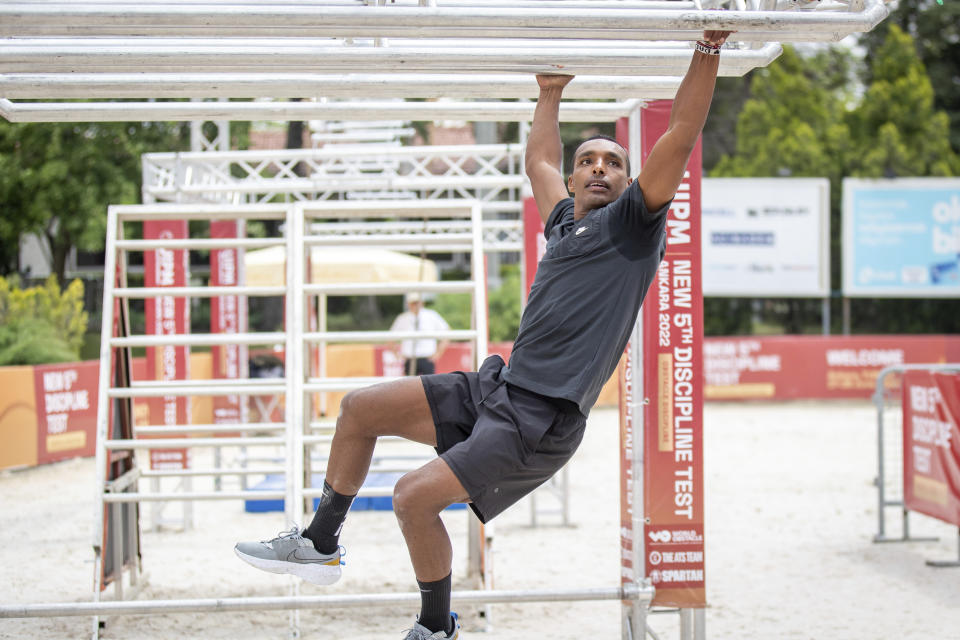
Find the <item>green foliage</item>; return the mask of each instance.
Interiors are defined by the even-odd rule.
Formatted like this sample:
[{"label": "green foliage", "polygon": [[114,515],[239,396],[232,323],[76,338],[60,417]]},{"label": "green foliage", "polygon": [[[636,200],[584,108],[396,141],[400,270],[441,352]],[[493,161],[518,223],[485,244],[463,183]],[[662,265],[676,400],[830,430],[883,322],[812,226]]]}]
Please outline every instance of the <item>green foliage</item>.
[{"label": "green foliage", "polygon": [[489,334],[491,342],[499,342],[512,341],[516,338],[519,328],[521,312],[521,275],[519,265],[504,265],[501,270],[502,281],[501,286],[494,290],[489,292],[488,299],[489,317]]},{"label": "green foliage", "polygon": [[[512,341],[516,338],[519,327],[521,308],[521,279],[519,265],[504,265],[501,270],[502,283],[497,289],[488,291],[488,312],[489,340],[495,342]],[[432,308],[440,314],[453,329],[471,329],[471,294],[466,293],[448,294],[436,294]]]},{"label": "green foliage", "polygon": [[38,364],[78,360],[86,329],[88,317],[83,308],[83,283],[76,279],[62,291],[53,275],[43,285],[21,290],[15,278],[7,279],[0,276],[0,366],[18,364]]},{"label": "green foliage", "polygon": [[[960,83],[957,79],[960,75],[960,2],[945,2],[941,5],[929,0],[897,0],[891,14],[878,27],[862,36],[860,40],[867,50],[867,59],[874,59],[879,50],[886,45],[888,35],[894,28],[912,37],[914,47],[927,72],[934,92],[934,110],[946,112],[950,123],[950,142],[954,152],[960,153]],[[866,68],[865,79],[868,84],[872,81],[873,68]]]},{"label": "green foliage", "polygon": [[181,123],[43,123],[19,124],[0,121],[0,275],[16,271],[20,236],[25,233],[43,234],[50,243],[55,272],[62,280],[67,256],[72,246],[89,251],[103,248],[107,205],[138,202],[141,180],[140,157],[143,152],[158,150],[168,151],[185,148],[188,128]]},{"label": "green foliage", "polygon": [[870,66],[872,81],[859,105],[850,115],[849,120],[855,147],[861,151],[849,159],[849,175],[861,177],[928,176],[950,176],[960,171],[960,161],[949,146],[949,118],[944,111],[935,111],[933,86],[915,49],[913,39],[894,24],[889,28],[887,37],[874,53]]}]

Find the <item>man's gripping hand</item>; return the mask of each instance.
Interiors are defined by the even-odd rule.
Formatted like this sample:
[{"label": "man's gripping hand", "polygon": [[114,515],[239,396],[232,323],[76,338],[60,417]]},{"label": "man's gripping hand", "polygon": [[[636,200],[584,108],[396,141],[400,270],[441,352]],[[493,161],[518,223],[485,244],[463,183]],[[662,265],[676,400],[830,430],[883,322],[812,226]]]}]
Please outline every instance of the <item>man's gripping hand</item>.
[{"label": "man's gripping hand", "polygon": [[725,43],[730,34],[734,33],[733,31],[711,30],[706,30],[704,33],[704,40],[710,44],[716,46],[720,46]]},{"label": "man's gripping hand", "polygon": [[540,74],[535,77],[541,90],[556,88],[562,89],[575,77],[570,75],[552,75]]}]

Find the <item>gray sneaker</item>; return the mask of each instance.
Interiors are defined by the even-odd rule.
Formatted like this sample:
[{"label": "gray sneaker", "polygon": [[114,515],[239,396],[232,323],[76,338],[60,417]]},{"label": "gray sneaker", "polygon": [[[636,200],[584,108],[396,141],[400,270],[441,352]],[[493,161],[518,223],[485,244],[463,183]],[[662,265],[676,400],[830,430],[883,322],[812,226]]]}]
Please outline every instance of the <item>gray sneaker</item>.
[{"label": "gray sneaker", "polygon": [[453,624],[453,629],[449,635],[443,631],[433,632],[416,622],[413,628],[405,631],[406,635],[404,640],[456,640],[460,637],[459,633],[460,627],[457,614],[451,611],[451,616]]},{"label": "gray sneaker", "polygon": [[291,530],[281,533],[278,537],[268,541],[238,543],[235,547],[235,553],[240,559],[257,568],[268,572],[280,574],[292,574],[308,582],[319,585],[334,584],[341,576],[341,557],[344,553],[342,546],[330,555],[317,552],[312,541],[303,537],[299,528],[295,525]]}]

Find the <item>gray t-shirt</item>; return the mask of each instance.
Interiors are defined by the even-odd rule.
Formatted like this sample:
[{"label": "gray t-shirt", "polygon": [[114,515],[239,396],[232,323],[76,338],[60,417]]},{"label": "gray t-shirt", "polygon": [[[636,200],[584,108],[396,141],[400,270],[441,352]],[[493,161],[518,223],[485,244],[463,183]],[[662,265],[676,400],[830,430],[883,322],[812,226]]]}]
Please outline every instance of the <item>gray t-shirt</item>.
[{"label": "gray t-shirt", "polygon": [[572,197],[559,201],[545,224],[546,251],[539,264],[504,378],[508,383],[545,396],[570,400],[586,416],[596,401],[602,387],[614,371],[628,341],[643,299],[653,279],[665,249],[665,221],[669,203],[653,214],[648,212],[640,189],[634,181],[615,202],[591,211],[579,221],[574,221],[574,203]]}]

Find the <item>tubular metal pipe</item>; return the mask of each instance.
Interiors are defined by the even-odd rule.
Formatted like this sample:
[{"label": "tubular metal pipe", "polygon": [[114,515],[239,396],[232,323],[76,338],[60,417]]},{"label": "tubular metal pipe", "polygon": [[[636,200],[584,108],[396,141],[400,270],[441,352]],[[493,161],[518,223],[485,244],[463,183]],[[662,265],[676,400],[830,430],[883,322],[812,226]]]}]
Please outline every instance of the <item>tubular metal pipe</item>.
[{"label": "tubular metal pipe", "polygon": [[142,493],[103,493],[102,502],[107,503],[159,502],[172,501],[182,501],[232,500],[237,499],[248,500],[285,498],[285,493],[281,491],[267,491],[251,490],[243,491],[192,492],[190,493],[174,492]]},{"label": "tubular metal pipe", "polygon": [[171,386],[157,387],[115,387],[107,390],[108,397],[115,398],[133,398],[162,397],[170,395],[185,396],[220,396],[243,395],[262,395],[266,396],[281,395],[285,393],[285,387],[272,385],[241,387],[225,385],[212,385],[201,387],[183,385],[176,387]]},{"label": "tubular metal pipe", "polygon": [[120,338],[111,338],[109,344],[114,347],[136,347],[176,345],[207,346],[230,344],[264,345],[284,342],[285,333],[279,332],[264,332],[262,333],[212,334],[181,334],[132,336]]},{"label": "tubular metal pipe", "polygon": [[15,36],[31,29],[51,34],[105,35],[118,30],[124,33],[168,33],[179,35],[192,28],[205,35],[226,35],[240,28],[253,29],[260,33],[270,30],[288,32],[291,26],[315,36],[347,33],[357,37],[387,37],[402,29],[408,37],[441,31],[450,37],[467,37],[479,30],[488,30],[494,37],[520,28],[541,33],[564,29],[610,30],[618,38],[650,39],[649,33],[668,30],[689,32],[689,39],[697,39],[703,30],[762,31],[808,31],[869,30],[889,13],[880,1],[872,0],[866,3],[864,11],[840,14],[820,12],[726,11],[607,9],[554,7],[547,11],[534,7],[472,7],[436,8],[396,6],[377,7],[285,6],[201,6],[179,5],[170,7],[140,4],[83,5],[67,4],[8,4],[0,9],[0,35]]},{"label": "tubular metal pipe", "polygon": [[[197,46],[186,40],[170,45],[139,44],[84,46],[71,46],[55,40],[11,40],[0,49],[0,72],[103,71],[226,71],[241,72],[248,69],[273,72],[366,71],[370,69],[401,73],[457,70],[461,73],[490,73],[504,70],[581,75],[678,75],[684,73],[693,53],[692,49],[607,49],[597,52],[573,51],[532,46],[512,48],[483,47],[450,49],[438,47],[369,47],[265,46],[235,45]],[[751,68],[768,64],[781,52],[780,44],[769,44],[757,50],[726,50],[720,61],[720,75],[741,75]]]},{"label": "tubular metal pipe", "polygon": [[263,286],[259,287],[247,286],[215,286],[187,287],[153,287],[131,288],[115,288],[113,294],[116,298],[140,299],[162,297],[197,297],[210,298],[224,296],[264,297],[281,297],[286,295],[286,288],[281,286]]},{"label": "tubular metal pipe", "polygon": [[[385,118],[399,118],[418,121],[450,118],[474,121],[531,121],[535,104],[508,102],[467,102],[445,103],[403,102],[342,102],[338,103],[294,102],[100,102],[52,103],[13,102],[3,98],[0,102],[0,112],[10,122],[64,122],[246,120],[381,120]],[[606,122],[625,116],[633,106],[625,103],[563,103],[560,109],[560,120],[567,122]],[[272,245],[277,243],[268,240],[250,239],[251,245]]]},{"label": "tubular metal pipe", "polygon": [[479,333],[475,330],[447,330],[443,331],[420,332],[416,331],[349,331],[327,332],[304,332],[303,337],[305,342],[357,343],[374,342],[385,342],[412,339],[421,339],[428,338],[441,340],[462,341],[474,339]]},{"label": "tubular metal pipe", "polygon": [[[222,612],[252,610],[316,609],[327,607],[351,608],[413,604],[420,602],[420,593],[382,593],[378,594],[362,594],[282,597],[211,598],[194,600],[171,600],[29,604],[0,606],[0,618],[56,617],[67,616],[168,614],[194,612]],[[653,589],[627,585],[623,587],[533,590],[495,590],[456,591],[450,596],[454,604],[623,600],[638,600],[649,602],[653,596]]]},{"label": "tubular metal pipe", "polygon": [[156,249],[177,249],[200,250],[241,248],[252,249],[267,248],[285,244],[285,240],[281,238],[185,238],[181,239],[172,239],[118,240],[115,244],[116,248],[129,251],[144,251]]},{"label": "tubular metal pipe", "polygon": [[157,438],[104,440],[103,446],[110,450],[147,449],[163,449],[187,447],[249,446],[272,446],[283,445],[286,440],[282,437],[218,437],[208,438],[193,437],[189,438]]},{"label": "tubular metal pipe", "polygon": [[472,291],[474,285],[472,281],[440,281],[436,282],[407,282],[340,284],[335,283],[327,284],[304,284],[304,293],[312,295],[324,294],[330,296],[357,295],[401,295],[411,292],[426,292],[463,293]]}]

